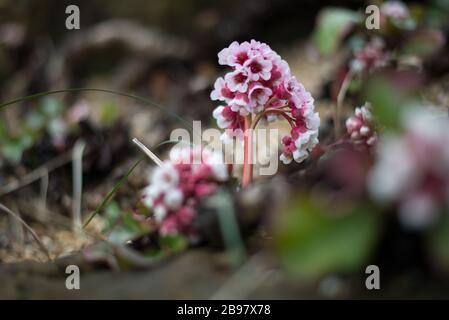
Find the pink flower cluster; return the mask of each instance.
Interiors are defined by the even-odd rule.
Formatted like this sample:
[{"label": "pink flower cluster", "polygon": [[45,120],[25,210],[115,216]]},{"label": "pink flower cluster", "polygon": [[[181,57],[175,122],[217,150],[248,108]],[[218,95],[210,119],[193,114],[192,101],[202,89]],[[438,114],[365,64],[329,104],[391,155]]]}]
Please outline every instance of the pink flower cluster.
[{"label": "pink flower cluster", "polygon": [[387,17],[400,20],[401,19],[405,19],[409,17],[410,15],[408,8],[403,2],[399,1],[385,1],[381,6],[380,10],[381,14]]},{"label": "pink flower cluster", "polygon": [[404,130],[403,134],[387,135],[383,136],[379,142],[378,152],[379,156],[369,176],[368,183],[368,188],[373,198],[380,202],[392,202],[398,204],[400,220],[404,226],[411,228],[423,228],[434,222],[440,213],[446,212],[449,205],[449,121],[447,117],[447,111],[442,111],[441,114],[422,109],[412,109],[405,114],[402,119]]},{"label": "pink flower cluster", "polygon": [[197,215],[197,206],[201,199],[216,192],[220,184],[228,179],[228,174],[227,167],[223,162],[221,156],[199,147],[195,148],[175,148],[171,150],[169,160],[163,162],[162,166],[155,168],[150,178],[150,184],[143,190],[143,203],[149,208],[153,210],[153,217],[158,227],[159,232],[163,235],[176,234],[181,234],[190,235],[194,234],[193,222]]},{"label": "pink flower cluster", "polygon": [[384,41],[380,38],[374,38],[363,47],[355,52],[355,56],[351,63],[351,70],[358,72],[371,71],[377,68],[385,66],[389,63],[390,59],[389,54],[385,52],[385,45]]},{"label": "pink flower cluster", "polygon": [[242,137],[245,129],[244,125],[246,116],[259,116],[268,121],[273,121],[283,117],[292,125],[291,135],[283,139],[284,149],[280,159],[287,163],[294,159],[299,162],[303,161],[318,142],[318,129],[320,121],[318,113],[314,112],[314,100],[309,92],[291,75],[289,66],[281,57],[266,44],[253,40],[244,43],[233,42],[229,47],[222,50],[218,55],[220,65],[228,65],[232,70],[223,77],[217,78],[210,99],[224,102],[214,110],[213,115],[219,127],[226,130],[223,136],[224,141],[231,137]]},{"label": "pink flower cluster", "polygon": [[361,146],[368,147],[374,146],[377,140],[377,135],[375,126],[372,115],[370,109],[369,104],[366,103],[364,106],[356,108],[354,116],[347,119],[346,124],[346,128],[350,138],[354,144]]}]

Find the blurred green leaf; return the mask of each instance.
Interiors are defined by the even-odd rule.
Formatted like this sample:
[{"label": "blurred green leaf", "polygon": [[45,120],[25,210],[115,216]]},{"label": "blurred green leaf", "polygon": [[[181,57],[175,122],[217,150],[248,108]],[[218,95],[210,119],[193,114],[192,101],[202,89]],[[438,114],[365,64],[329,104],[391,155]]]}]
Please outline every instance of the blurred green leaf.
[{"label": "blurred green leaf", "polygon": [[246,258],[246,251],[240,232],[233,201],[232,196],[226,188],[220,188],[215,194],[208,197],[203,204],[209,209],[213,209],[217,214],[222,238],[231,263],[234,268],[236,268],[244,262]]},{"label": "blurred green leaf", "polygon": [[9,135],[6,127],[4,123],[0,121],[0,142],[2,142],[8,139],[9,137]]},{"label": "blurred green leaf", "polygon": [[135,236],[139,235],[132,230],[130,230],[123,226],[117,226],[117,227],[113,229],[111,233],[108,236],[108,240],[113,243],[118,244],[123,244],[130,240],[132,240]]},{"label": "blurred green leaf", "polygon": [[434,263],[435,268],[449,274],[449,216],[448,212],[444,212],[443,216],[431,230],[428,236],[428,243],[430,250],[431,257]]},{"label": "blurred green leaf", "polygon": [[444,34],[438,30],[432,30],[428,29],[426,30],[421,30],[412,35],[405,43],[401,52],[402,55],[414,55],[424,57],[434,54],[440,49],[442,48],[445,42]]},{"label": "blurred green leaf", "polygon": [[17,138],[12,139],[6,142],[2,149],[2,153],[5,158],[12,163],[19,163],[25,150],[29,148],[33,143],[33,139],[30,135],[24,134]]},{"label": "blurred green leaf", "polygon": [[363,35],[359,34],[356,34],[348,38],[347,44],[349,48],[351,48],[352,51],[355,52],[362,49],[366,46],[367,41]]},{"label": "blurred green leaf", "polygon": [[110,202],[112,203],[108,204],[105,210],[105,214],[104,216],[106,225],[105,227],[105,231],[109,230],[113,227],[120,217],[120,209],[117,203],[115,202]]},{"label": "blurred green leaf", "polygon": [[355,11],[339,8],[326,8],[319,14],[316,30],[314,31],[313,38],[314,42],[318,49],[323,54],[329,54],[335,52],[340,42],[344,36],[349,30],[352,25],[360,21],[361,15]]},{"label": "blurred green leaf", "polygon": [[2,148],[2,153],[6,160],[12,163],[16,164],[20,162],[24,151],[24,147],[23,146],[20,142],[21,141],[16,139],[14,140],[8,141]]},{"label": "blurred green leaf", "polygon": [[368,82],[366,93],[366,100],[370,102],[373,110],[373,113],[380,125],[387,130],[398,130],[400,127],[401,115],[403,107],[407,104],[407,99],[395,86],[392,82],[385,78],[379,78],[375,78]]},{"label": "blurred green leaf", "polygon": [[112,202],[105,207],[105,212],[104,217],[106,225],[103,231],[105,232],[110,231],[108,236],[108,240],[116,244],[123,244],[130,240],[134,239],[140,236],[147,234],[150,230],[146,228],[133,218],[131,213],[126,212],[122,212],[119,206],[116,202]]},{"label": "blurred green leaf", "polygon": [[[132,218],[131,214],[127,213],[123,213],[121,217],[122,219],[122,223],[115,227],[108,236],[108,240],[116,244],[123,244],[130,240],[134,239],[145,234],[149,232],[149,230],[142,228],[139,223]],[[116,215],[115,211],[112,215]],[[117,210],[114,207],[113,211]]]},{"label": "blurred green leaf", "polygon": [[27,114],[25,119],[18,123],[18,132],[15,132],[13,137],[10,137],[4,125],[0,126],[0,139],[3,145],[1,152],[7,161],[16,164],[20,162],[23,154],[26,150],[34,145],[38,139],[42,136],[43,130],[49,124],[52,117],[59,113],[61,109],[61,105],[58,100],[48,98],[43,101],[41,105],[41,109],[36,109]]},{"label": "blurred green leaf", "polygon": [[105,103],[105,104],[101,106],[100,119],[101,123],[106,126],[114,124],[118,119],[119,115],[118,107],[115,104],[111,103]]},{"label": "blurred green leaf", "polygon": [[188,245],[188,241],[187,240],[184,236],[178,235],[173,235],[167,236],[169,235],[165,236],[161,236],[160,239],[160,244],[162,248],[171,252],[172,253],[177,253],[181,252],[186,249]]},{"label": "blurred green leaf", "polygon": [[20,138],[19,142],[23,149],[24,150],[28,149],[29,148],[33,145],[34,141],[34,139],[32,135],[25,133],[26,134],[22,134],[22,135]]},{"label": "blurred green leaf", "polygon": [[446,23],[449,16],[449,0],[431,0],[431,5],[427,7],[425,14],[426,24],[430,26],[439,28]]},{"label": "blurred green leaf", "polygon": [[325,209],[319,206],[310,199],[303,197],[293,201],[289,206],[277,230],[277,235],[275,240],[276,250],[284,266],[294,274],[309,277],[315,277],[334,272],[346,273],[359,271],[368,262],[378,238],[380,231],[380,216],[375,214],[372,209],[367,206],[360,206],[352,208],[348,213],[342,216],[340,212],[335,214],[335,208],[330,206]]},{"label": "blurred green leaf", "polygon": [[391,24],[397,29],[401,30],[405,30],[410,31],[416,29],[417,25],[417,22],[411,17],[407,19],[393,19],[391,20]]},{"label": "blurred green leaf", "polygon": [[129,230],[134,233],[136,234],[141,233],[143,233],[143,231],[139,223],[134,219],[130,213],[125,213],[122,218],[123,225]]},{"label": "blurred green leaf", "polygon": [[42,111],[45,115],[49,117],[53,117],[59,115],[61,112],[63,108],[63,104],[57,99],[51,97],[47,97],[42,100]]},{"label": "blurred green leaf", "polygon": [[30,129],[35,130],[39,130],[45,127],[47,121],[45,116],[42,114],[38,112],[33,112],[29,114],[26,119],[26,126]]}]

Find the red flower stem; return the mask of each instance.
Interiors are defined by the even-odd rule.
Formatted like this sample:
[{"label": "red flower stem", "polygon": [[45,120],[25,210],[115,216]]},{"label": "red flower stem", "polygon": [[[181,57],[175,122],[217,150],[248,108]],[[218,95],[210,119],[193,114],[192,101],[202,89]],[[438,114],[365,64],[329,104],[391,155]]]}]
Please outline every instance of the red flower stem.
[{"label": "red flower stem", "polygon": [[294,119],[287,114],[286,111],[278,109],[270,109],[260,114],[256,117],[254,122],[252,126],[252,129],[255,129],[258,123],[261,119],[264,116],[270,113],[276,113],[284,117],[289,123],[293,128],[294,126]]},{"label": "red flower stem", "polygon": [[244,127],[244,161],[243,170],[242,187],[244,188],[248,186],[252,182],[253,176],[252,151],[252,136],[255,129],[259,121],[266,115],[270,113],[275,113],[280,115],[284,117],[289,123],[291,127],[294,127],[294,119],[290,116],[282,108],[276,109],[270,109],[256,116],[253,123],[252,120],[251,115],[245,116]]},{"label": "red flower stem", "polygon": [[242,187],[244,188],[248,186],[252,181],[253,175],[252,152],[252,133],[253,131],[251,123],[252,122],[251,115],[245,116],[244,127],[244,161],[243,170]]}]

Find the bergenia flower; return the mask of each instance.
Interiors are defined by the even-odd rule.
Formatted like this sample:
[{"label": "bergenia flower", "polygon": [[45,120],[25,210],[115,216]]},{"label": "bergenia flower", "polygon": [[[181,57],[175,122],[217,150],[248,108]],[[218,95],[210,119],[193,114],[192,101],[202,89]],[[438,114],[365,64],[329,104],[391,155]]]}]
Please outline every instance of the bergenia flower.
[{"label": "bergenia flower", "polygon": [[162,235],[181,234],[190,236],[195,234],[193,223],[198,214],[197,207],[200,201],[204,198],[216,192],[220,184],[224,182],[228,179],[228,171],[227,167],[223,162],[221,156],[201,147],[189,148],[175,148],[171,150],[169,160],[164,161],[162,165],[154,169],[150,178],[150,183],[143,191],[143,203],[154,212],[152,218],[156,224],[159,232]]},{"label": "bergenia flower", "polygon": [[399,1],[386,1],[381,5],[380,9],[380,13],[385,16],[389,18],[396,19],[405,19],[409,17],[410,13],[407,7],[403,2]]},{"label": "bergenia flower", "polygon": [[218,55],[219,60],[219,64],[223,65],[227,65],[233,67],[239,67],[243,66],[245,62],[249,59],[252,53],[251,45],[247,42],[240,44],[235,40],[229,47],[222,50]]},{"label": "bergenia flower", "polygon": [[233,111],[230,106],[218,106],[213,112],[213,116],[217,121],[218,128],[225,129],[225,133],[221,137],[224,142],[230,142],[233,137],[243,137],[244,121],[244,117],[239,114],[239,112]]},{"label": "bergenia flower", "polygon": [[385,50],[385,45],[384,41],[380,38],[376,37],[369,42],[362,48],[358,50],[354,53],[354,58],[350,64],[351,69],[356,72],[369,72],[377,68],[387,66],[390,60],[390,56]]},{"label": "bergenia flower", "polygon": [[224,79],[220,77],[216,81],[214,85],[214,89],[211,93],[211,96],[210,96],[212,100],[219,100],[224,101],[227,99],[232,99],[235,97],[235,93],[233,92],[228,88]]},{"label": "bergenia flower", "polygon": [[226,74],[225,78],[227,87],[233,92],[238,92],[243,93],[247,92],[250,79],[248,70],[245,68],[239,68],[230,73]]},{"label": "bergenia flower", "polygon": [[369,104],[367,102],[364,106],[355,108],[355,115],[347,119],[346,123],[346,127],[348,135],[352,142],[356,145],[370,148],[374,146],[377,140],[377,135],[376,128],[370,108]]},{"label": "bergenia flower", "polygon": [[274,121],[280,119],[288,120],[292,128],[291,134],[283,139],[283,152],[280,158],[286,164],[293,160],[300,162],[307,158],[310,152],[318,142],[318,130],[320,122],[319,115],[314,110],[314,100],[309,92],[291,75],[289,66],[281,57],[266,44],[253,40],[244,43],[233,42],[229,47],[222,50],[218,55],[220,64],[229,66],[233,69],[222,78],[218,78],[211,94],[212,100],[224,101],[224,105],[215,109],[213,115],[219,127],[225,130],[226,138],[241,137],[244,130],[245,117],[250,117],[254,120],[261,120]]},{"label": "bergenia flower", "polygon": [[404,226],[415,228],[422,228],[432,223],[441,211],[449,206],[449,121],[447,114],[443,116],[434,114],[428,111],[420,110],[409,111],[404,118],[405,133],[382,137],[379,142],[378,153],[378,160],[371,172],[368,181],[368,188],[374,199],[382,203],[389,202],[397,203],[399,208],[399,217]]},{"label": "bergenia flower", "polygon": [[250,80],[256,81],[263,80],[269,80],[271,76],[271,70],[273,66],[272,62],[268,59],[266,59],[261,55],[255,55],[247,60],[244,64],[244,68],[246,69],[249,76]]}]

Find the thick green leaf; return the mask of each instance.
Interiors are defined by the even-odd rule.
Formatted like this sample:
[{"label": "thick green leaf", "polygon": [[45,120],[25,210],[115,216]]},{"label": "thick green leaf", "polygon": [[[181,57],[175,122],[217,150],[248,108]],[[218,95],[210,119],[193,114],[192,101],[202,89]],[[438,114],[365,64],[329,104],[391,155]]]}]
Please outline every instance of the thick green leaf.
[{"label": "thick green leaf", "polygon": [[357,272],[367,264],[379,236],[380,217],[367,207],[361,206],[352,208],[349,212],[343,215],[340,211],[337,215],[332,207],[325,208],[321,207],[308,198],[300,198],[293,201],[288,208],[282,221],[279,225],[275,242],[277,252],[285,268],[294,274],[307,277],[315,277],[334,272],[343,273]]},{"label": "thick green leaf", "polygon": [[368,83],[366,89],[366,101],[370,102],[373,109],[373,113],[381,127],[387,130],[391,130],[395,131],[401,128],[401,115],[406,107],[413,104],[412,97],[407,95],[398,88],[399,85],[392,80],[385,77],[375,77],[370,81]]},{"label": "thick green leaf", "polygon": [[137,221],[132,218],[131,214],[127,213],[122,213],[121,215],[122,223],[115,227],[113,229],[109,235],[108,240],[116,244],[123,244],[130,240],[131,240],[144,235],[150,231],[147,229],[142,227]]},{"label": "thick green leaf", "polygon": [[434,263],[436,269],[440,270],[445,273],[449,274],[449,216],[447,211],[443,216],[438,222],[431,230],[428,237],[428,244],[430,249],[431,257]]},{"label": "thick green leaf", "polygon": [[422,30],[413,34],[406,42],[403,47],[401,51],[401,55],[414,55],[424,57],[432,55],[442,48],[445,42],[444,34],[438,30],[426,29],[428,30]]},{"label": "thick green leaf", "polygon": [[113,227],[120,217],[120,209],[117,203],[115,202],[110,202],[112,203],[108,204],[105,210],[105,216],[104,214],[105,222],[105,231],[109,230]]},{"label": "thick green leaf", "polygon": [[322,11],[319,16],[316,29],[313,36],[314,43],[322,54],[332,54],[337,48],[344,35],[348,32],[352,25],[360,21],[361,15],[355,11],[339,8],[327,8]]},{"label": "thick green leaf", "polygon": [[233,267],[239,267],[246,258],[246,252],[244,244],[242,240],[233,202],[231,194],[224,188],[220,188],[215,194],[207,198],[204,203],[208,208],[212,208],[217,212],[220,229],[226,249]]},{"label": "thick green leaf", "polygon": [[108,236],[108,240],[113,243],[118,244],[123,244],[130,240],[131,240],[137,236],[138,236],[138,234],[132,230],[130,230],[123,226],[117,226]]}]

